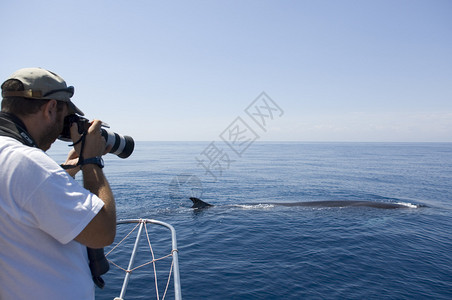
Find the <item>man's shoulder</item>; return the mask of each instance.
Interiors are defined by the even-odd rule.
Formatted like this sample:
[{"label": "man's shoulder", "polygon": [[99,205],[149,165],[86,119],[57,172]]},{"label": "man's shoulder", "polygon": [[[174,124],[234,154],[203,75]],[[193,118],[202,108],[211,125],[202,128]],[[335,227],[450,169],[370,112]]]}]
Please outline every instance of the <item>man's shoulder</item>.
[{"label": "man's shoulder", "polygon": [[2,169],[15,170],[17,171],[22,170],[26,172],[36,171],[36,169],[41,169],[47,172],[53,172],[62,170],[55,161],[48,156],[45,152],[37,148],[27,146],[12,138],[0,136],[0,160]]},{"label": "man's shoulder", "polygon": [[0,149],[11,148],[18,151],[25,151],[29,150],[34,151],[36,150],[41,151],[40,149],[28,146],[25,145],[13,137],[5,136],[0,135]]}]

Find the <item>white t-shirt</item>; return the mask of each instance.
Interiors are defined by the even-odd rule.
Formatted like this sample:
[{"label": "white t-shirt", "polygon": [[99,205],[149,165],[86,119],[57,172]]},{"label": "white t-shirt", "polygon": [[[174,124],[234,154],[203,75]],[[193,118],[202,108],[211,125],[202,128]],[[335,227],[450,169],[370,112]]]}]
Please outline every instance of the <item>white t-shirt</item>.
[{"label": "white t-shirt", "polygon": [[0,299],[94,299],[94,287],[89,267],[86,247],[73,240],[104,206],[103,201],[85,189],[71,177],[55,162],[39,149],[26,146],[11,138],[0,136]]}]

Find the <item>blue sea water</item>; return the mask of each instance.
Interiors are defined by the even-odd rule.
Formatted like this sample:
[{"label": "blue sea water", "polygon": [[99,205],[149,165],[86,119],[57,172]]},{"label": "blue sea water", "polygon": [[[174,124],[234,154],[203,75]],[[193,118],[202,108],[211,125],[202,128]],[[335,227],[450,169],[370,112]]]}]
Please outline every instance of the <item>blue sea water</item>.
[{"label": "blue sea water", "polygon": [[[452,299],[452,143],[254,143],[240,156],[221,144],[222,160],[206,169],[205,154],[210,144],[205,142],[138,142],[132,156],[123,160],[107,154],[105,171],[116,197],[118,218],[149,218],[171,223],[177,231],[182,294],[185,299]],[[408,209],[382,209],[359,207],[331,208],[286,207],[264,204],[268,202],[295,202],[319,200],[359,200],[404,203]],[[152,265],[132,273],[126,299],[156,299]],[[107,284],[104,290],[96,289],[96,299],[112,299],[119,295],[124,274],[114,266],[104,278]],[[170,252],[168,232],[155,226],[149,229],[155,252]],[[160,300],[169,268],[169,262],[157,262]],[[203,210],[192,210],[189,198],[192,194],[216,206]],[[120,249],[114,258],[127,267],[132,240],[125,249]],[[49,154],[61,161],[66,150],[57,145]],[[118,239],[130,230],[119,227]],[[166,299],[173,299],[172,282]],[[414,208],[418,203],[429,207]]]}]

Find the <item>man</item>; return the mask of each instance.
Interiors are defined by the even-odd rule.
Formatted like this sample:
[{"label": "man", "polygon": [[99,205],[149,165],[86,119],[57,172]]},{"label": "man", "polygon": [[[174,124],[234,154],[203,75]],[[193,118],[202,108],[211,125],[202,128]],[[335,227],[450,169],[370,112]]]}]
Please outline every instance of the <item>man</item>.
[{"label": "man", "polygon": [[[70,129],[75,151],[71,151],[66,162],[77,167],[70,169],[71,175],[82,169],[84,188],[45,153],[63,130],[64,117],[70,114],[84,115],[70,100],[74,92],[73,87],[68,87],[63,79],[50,71],[38,68],[20,69],[2,84],[2,110],[0,114],[0,299],[94,299],[94,286],[88,262],[87,247],[101,248],[112,243],[116,232],[116,215],[114,198],[107,180],[103,173],[101,156],[106,153],[106,145],[100,131],[102,123],[98,120],[93,121],[84,137],[84,143],[75,143],[82,138],[74,122]],[[83,161],[79,161],[79,157],[84,157]]]}]

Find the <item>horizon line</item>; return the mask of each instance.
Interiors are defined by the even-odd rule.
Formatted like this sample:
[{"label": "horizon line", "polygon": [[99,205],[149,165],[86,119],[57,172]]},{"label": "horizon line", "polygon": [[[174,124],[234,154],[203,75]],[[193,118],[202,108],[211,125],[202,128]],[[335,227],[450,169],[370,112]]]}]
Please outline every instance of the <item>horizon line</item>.
[{"label": "horizon line", "polygon": [[[452,141],[346,141],[348,140],[340,141],[319,141],[299,140],[259,140],[252,143],[452,143]],[[222,142],[218,140],[135,140],[135,142],[200,142],[198,143],[205,142],[211,142],[215,141]]]}]

